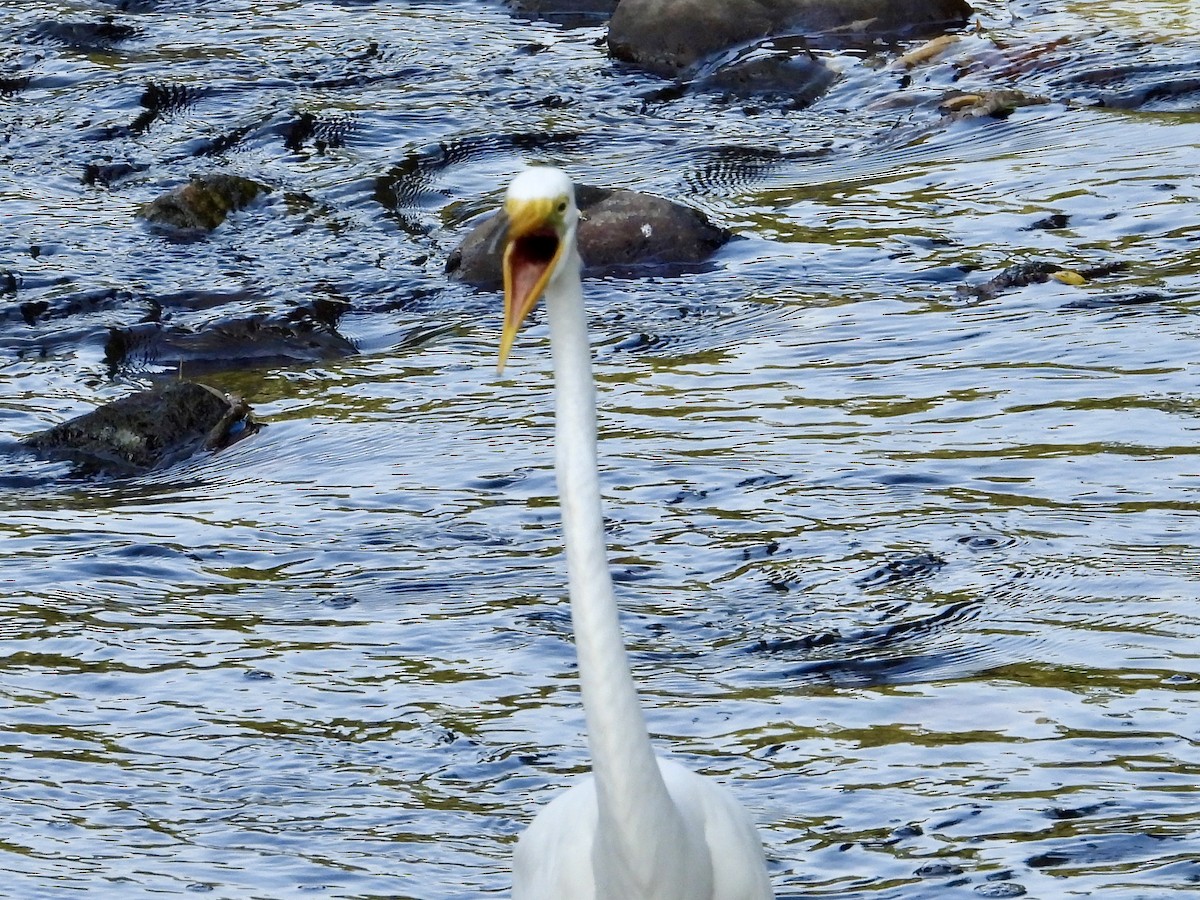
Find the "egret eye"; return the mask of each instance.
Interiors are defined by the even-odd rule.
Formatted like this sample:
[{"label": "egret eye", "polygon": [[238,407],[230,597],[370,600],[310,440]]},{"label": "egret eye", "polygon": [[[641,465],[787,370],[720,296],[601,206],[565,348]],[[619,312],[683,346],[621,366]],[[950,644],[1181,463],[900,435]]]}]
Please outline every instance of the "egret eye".
[{"label": "egret eye", "polygon": [[568,205],[566,199],[560,201],[557,208],[559,213],[564,213],[567,209]]}]

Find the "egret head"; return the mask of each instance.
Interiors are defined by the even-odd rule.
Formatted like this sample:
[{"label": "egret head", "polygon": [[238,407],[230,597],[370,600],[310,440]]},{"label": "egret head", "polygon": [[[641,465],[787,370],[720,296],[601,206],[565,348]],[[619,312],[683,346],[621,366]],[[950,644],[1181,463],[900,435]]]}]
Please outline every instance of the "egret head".
[{"label": "egret head", "polygon": [[532,167],[520,173],[509,186],[502,214],[506,217],[503,258],[504,322],[497,367],[502,371],[521,324],[563,268],[562,264],[575,250],[575,232],[579,217],[572,183],[564,171],[548,167]]}]

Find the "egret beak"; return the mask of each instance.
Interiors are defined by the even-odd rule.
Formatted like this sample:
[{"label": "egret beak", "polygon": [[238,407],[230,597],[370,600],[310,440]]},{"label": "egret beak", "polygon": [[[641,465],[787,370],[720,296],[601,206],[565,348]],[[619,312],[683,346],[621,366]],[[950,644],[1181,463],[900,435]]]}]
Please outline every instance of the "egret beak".
[{"label": "egret beak", "polygon": [[504,321],[499,350],[498,371],[502,372],[521,325],[542,296],[563,252],[564,244],[555,215],[557,211],[555,201],[549,198],[519,199],[506,200],[503,214],[507,224],[502,236],[505,244],[503,259]]}]

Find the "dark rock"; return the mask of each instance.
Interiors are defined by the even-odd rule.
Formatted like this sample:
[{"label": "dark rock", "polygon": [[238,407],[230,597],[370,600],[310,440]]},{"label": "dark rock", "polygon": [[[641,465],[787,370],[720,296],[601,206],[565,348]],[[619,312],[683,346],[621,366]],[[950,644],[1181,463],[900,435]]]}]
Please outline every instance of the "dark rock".
[{"label": "dark rock", "polygon": [[[636,275],[644,267],[694,265],[703,262],[732,237],[729,232],[712,224],[701,212],[656,196],[622,189],[611,190],[579,185],[576,189],[577,201],[583,216],[578,228],[578,244],[586,272],[613,271]],[[498,214],[486,220],[470,232],[448,258],[446,268],[451,275],[473,285],[489,288],[498,286],[502,279],[500,255],[496,245],[504,221]]]},{"label": "dark rock", "polygon": [[1069,215],[1060,213],[1053,213],[1026,226],[1021,229],[1022,231],[1045,230],[1058,230],[1067,228],[1070,221]]},{"label": "dark rock", "polygon": [[973,9],[963,0],[722,0],[622,0],[611,18],[608,40],[611,55],[666,77],[682,74],[706,58],[736,46],[775,36],[806,35],[813,46],[828,47],[869,41],[879,37],[908,37],[933,34],[945,29],[965,25]]},{"label": "dark rock", "polygon": [[86,165],[80,182],[85,185],[98,185],[109,186],[130,176],[148,168],[145,164],[138,164],[127,162],[115,162],[111,163],[90,163]]},{"label": "dark rock", "polygon": [[798,110],[810,105],[823,94],[837,79],[836,73],[809,51],[802,40],[780,39],[753,48],[747,53],[696,79],[692,84],[700,89],[721,91],[737,97],[757,97],[775,101],[781,101]]},{"label": "dark rock", "polygon": [[270,191],[269,187],[243,177],[223,173],[205,176],[194,176],[189,183],[157,198],[142,207],[138,215],[152,224],[169,231],[191,235],[212,231],[224,221],[230,212],[242,209],[259,195]]},{"label": "dark rock", "polygon": [[157,11],[159,6],[166,2],[171,2],[171,0],[101,0],[101,2],[114,7],[118,10],[124,12],[136,13],[151,12]]},{"label": "dark rock", "polygon": [[188,457],[200,449],[217,450],[257,430],[260,426],[252,420],[249,407],[240,400],[197,382],[173,382],[131,395],[24,439],[23,443],[44,456],[73,462],[86,472],[119,475],[133,475],[164,467]]},{"label": "dark rock", "polygon": [[1010,266],[997,275],[985,282],[975,285],[958,285],[957,292],[960,298],[969,299],[990,300],[1003,291],[1036,283],[1045,283],[1053,274],[1062,270],[1061,266],[1053,263],[1038,261],[1031,261]]},{"label": "dark rock", "polygon": [[346,357],[357,352],[353,344],[335,330],[331,322],[323,320],[318,311],[300,308],[283,315],[258,314],[218,320],[197,328],[151,322],[110,329],[105,348],[106,360],[112,370],[150,366],[168,367],[188,374],[293,365]]},{"label": "dark rock", "polygon": [[[989,301],[1004,291],[1037,283],[1044,283],[1059,273],[1069,271],[1056,264],[1042,261],[1031,261],[1016,264],[1007,268],[989,280],[977,285],[959,285],[956,290],[961,299]],[[1070,271],[1077,275],[1084,282],[1111,275],[1126,268],[1126,263],[1118,261]]]},{"label": "dark rock", "polygon": [[104,52],[112,50],[117,44],[138,36],[139,32],[133,26],[114,21],[110,18],[97,21],[47,21],[35,27],[32,35],[37,39],[53,41],[83,52]]},{"label": "dark rock", "polygon": [[508,0],[507,4],[514,14],[525,18],[546,20],[570,28],[597,25],[608,21],[618,4],[619,0]]},{"label": "dark rock", "polygon": [[7,97],[12,96],[21,91],[27,89],[31,81],[31,76],[0,76],[0,97]]},{"label": "dark rock", "polygon": [[932,862],[924,865],[918,868],[914,874],[923,878],[952,876],[962,874],[963,870],[960,866],[948,863],[940,862]]}]

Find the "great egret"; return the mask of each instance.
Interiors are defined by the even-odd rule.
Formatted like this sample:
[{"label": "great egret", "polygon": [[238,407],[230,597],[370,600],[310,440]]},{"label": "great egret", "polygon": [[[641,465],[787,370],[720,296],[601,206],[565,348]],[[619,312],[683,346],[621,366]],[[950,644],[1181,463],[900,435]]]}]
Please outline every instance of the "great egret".
[{"label": "great egret", "polygon": [[507,218],[503,261],[505,308],[498,363],[502,370],[523,320],[544,294],[548,311],[556,391],[556,464],[580,682],[593,774],[553,799],[519,839],[514,859],[514,900],[768,900],[772,897],[761,840],[748,815],[724,787],[654,753],[636,693],[622,637],[607,558],[598,481],[595,396],[576,236],[579,215],[570,179],[559,169],[535,166],[517,175],[508,190],[503,211]]}]

